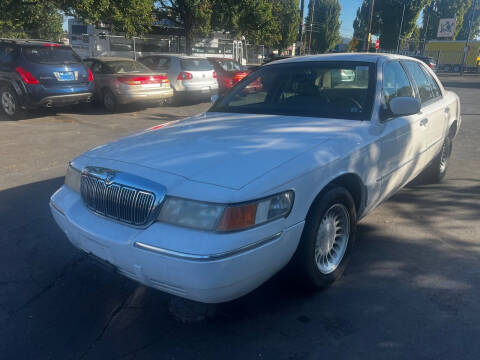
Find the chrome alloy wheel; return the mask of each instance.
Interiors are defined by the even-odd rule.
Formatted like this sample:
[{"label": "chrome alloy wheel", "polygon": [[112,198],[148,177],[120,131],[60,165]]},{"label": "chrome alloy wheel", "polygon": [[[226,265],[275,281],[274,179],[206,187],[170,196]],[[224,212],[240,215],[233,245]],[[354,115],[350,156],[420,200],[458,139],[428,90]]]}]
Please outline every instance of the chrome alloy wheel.
[{"label": "chrome alloy wheel", "polygon": [[4,91],[1,96],[1,101],[3,110],[4,110],[7,115],[12,116],[15,114],[16,106],[15,100],[12,94],[8,91]]},{"label": "chrome alloy wheel", "polygon": [[447,167],[451,149],[451,142],[447,141],[445,141],[442,146],[440,158],[439,169],[440,173],[444,173],[445,172]]},{"label": "chrome alloy wheel", "polygon": [[322,219],[316,234],[315,251],[315,260],[319,271],[323,274],[330,274],[336,270],[343,258],[347,248],[350,234],[350,216],[346,207],[342,204],[336,203],[329,208]]}]

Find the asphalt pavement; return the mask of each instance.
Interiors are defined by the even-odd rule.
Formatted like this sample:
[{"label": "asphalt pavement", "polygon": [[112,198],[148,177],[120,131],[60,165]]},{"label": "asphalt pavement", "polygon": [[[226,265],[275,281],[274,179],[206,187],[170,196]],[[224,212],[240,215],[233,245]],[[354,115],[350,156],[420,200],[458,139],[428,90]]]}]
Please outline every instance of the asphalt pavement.
[{"label": "asphalt pavement", "polygon": [[462,102],[462,127],[456,140],[446,179],[440,184],[405,188],[359,223],[355,252],[344,277],[328,290],[311,294],[300,291],[278,275],[244,298],[215,306],[207,320],[191,323],[180,322],[170,311],[175,298],[100,268],[71,245],[55,224],[49,212],[48,199],[61,184],[68,161],[89,148],[158,124],[205,110],[209,103],[177,107],[137,108],[113,115],[85,106],[56,110],[44,110],[23,121],[0,121],[0,359],[350,359],[480,359],[480,137],[480,76],[442,77],[447,88],[458,92]]}]

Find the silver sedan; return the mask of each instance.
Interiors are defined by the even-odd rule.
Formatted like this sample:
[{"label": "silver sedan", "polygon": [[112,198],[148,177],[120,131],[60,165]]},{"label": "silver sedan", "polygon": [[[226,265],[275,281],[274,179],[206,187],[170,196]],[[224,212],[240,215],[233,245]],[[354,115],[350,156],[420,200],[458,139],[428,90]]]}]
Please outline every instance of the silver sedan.
[{"label": "silver sedan", "polygon": [[123,58],[104,57],[84,59],[84,61],[94,74],[95,88],[95,99],[102,104],[108,111],[113,112],[117,110],[119,105],[136,102],[155,102],[162,103],[173,96],[173,90],[170,85],[169,79],[165,73],[154,72],[142,64],[131,59]]}]

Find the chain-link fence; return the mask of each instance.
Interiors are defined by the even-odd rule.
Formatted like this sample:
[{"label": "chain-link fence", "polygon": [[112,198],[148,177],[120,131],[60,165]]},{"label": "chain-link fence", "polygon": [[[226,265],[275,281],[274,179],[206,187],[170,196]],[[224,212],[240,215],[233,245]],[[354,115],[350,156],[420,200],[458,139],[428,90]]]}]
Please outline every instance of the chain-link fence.
[{"label": "chain-link fence", "polygon": [[474,73],[478,72],[479,68],[476,54],[470,53],[469,51],[466,55],[463,51],[444,51],[438,50],[436,51],[425,51],[424,55],[432,58],[436,66],[437,72],[453,73],[468,72]]},{"label": "chain-link fence", "polygon": [[[70,44],[75,51],[83,58],[109,56],[130,58],[135,59],[145,56],[155,54],[165,53],[186,54],[185,37],[173,35],[167,36],[161,36],[137,37],[127,38],[123,36],[110,35],[106,34],[87,34],[80,36],[70,36]],[[202,57],[212,57],[231,58],[243,64],[262,64],[264,56],[264,45],[252,45],[240,40],[210,39],[194,39],[192,49],[192,55]]]}]

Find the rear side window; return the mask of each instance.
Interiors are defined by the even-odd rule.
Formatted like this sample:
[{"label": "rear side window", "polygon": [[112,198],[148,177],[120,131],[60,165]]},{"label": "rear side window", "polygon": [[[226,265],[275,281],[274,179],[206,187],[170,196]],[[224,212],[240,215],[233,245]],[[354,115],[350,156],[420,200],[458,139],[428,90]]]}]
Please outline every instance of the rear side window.
[{"label": "rear side window", "polygon": [[435,98],[433,91],[431,82],[430,82],[425,73],[421,68],[420,65],[415,62],[408,61],[404,63],[416,84],[419,92],[421,102],[424,103]]},{"label": "rear side window", "polygon": [[182,70],[189,71],[206,71],[213,70],[213,66],[205,59],[183,59],[182,58],[181,63]]},{"label": "rear side window", "polygon": [[16,55],[16,50],[14,46],[7,44],[0,44],[0,63],[8,63],[12,62],[15,59]]},{"label": "rear side window", "polygon": [[45,64],[61,64],[80,63],[81,59],[71,48],[62,46],[31,46],[23,48],[23,53],[26,59],[31,62]]},{"label": "rear side window", "polygon": [[442,96],[442,94],[437,82],[435,80],[426,70],[422,68],[430,84],[432,90],[432,94],[434,98],[437,98]]},{"label": "rear side window", "polygon": [[232,60],[219,60],[218,63],[223,70],[226,71],[242,71],[246,70],[246,68],[240,64]]},{"label": "rear side window", "polygon": [[415,96],[409,80],[403,68],[397,60],[393,62],[389,62],[384,65],[383,72],[383,93],[386,103],[387,103],[394,98],[399,97],[410,97]]}]

